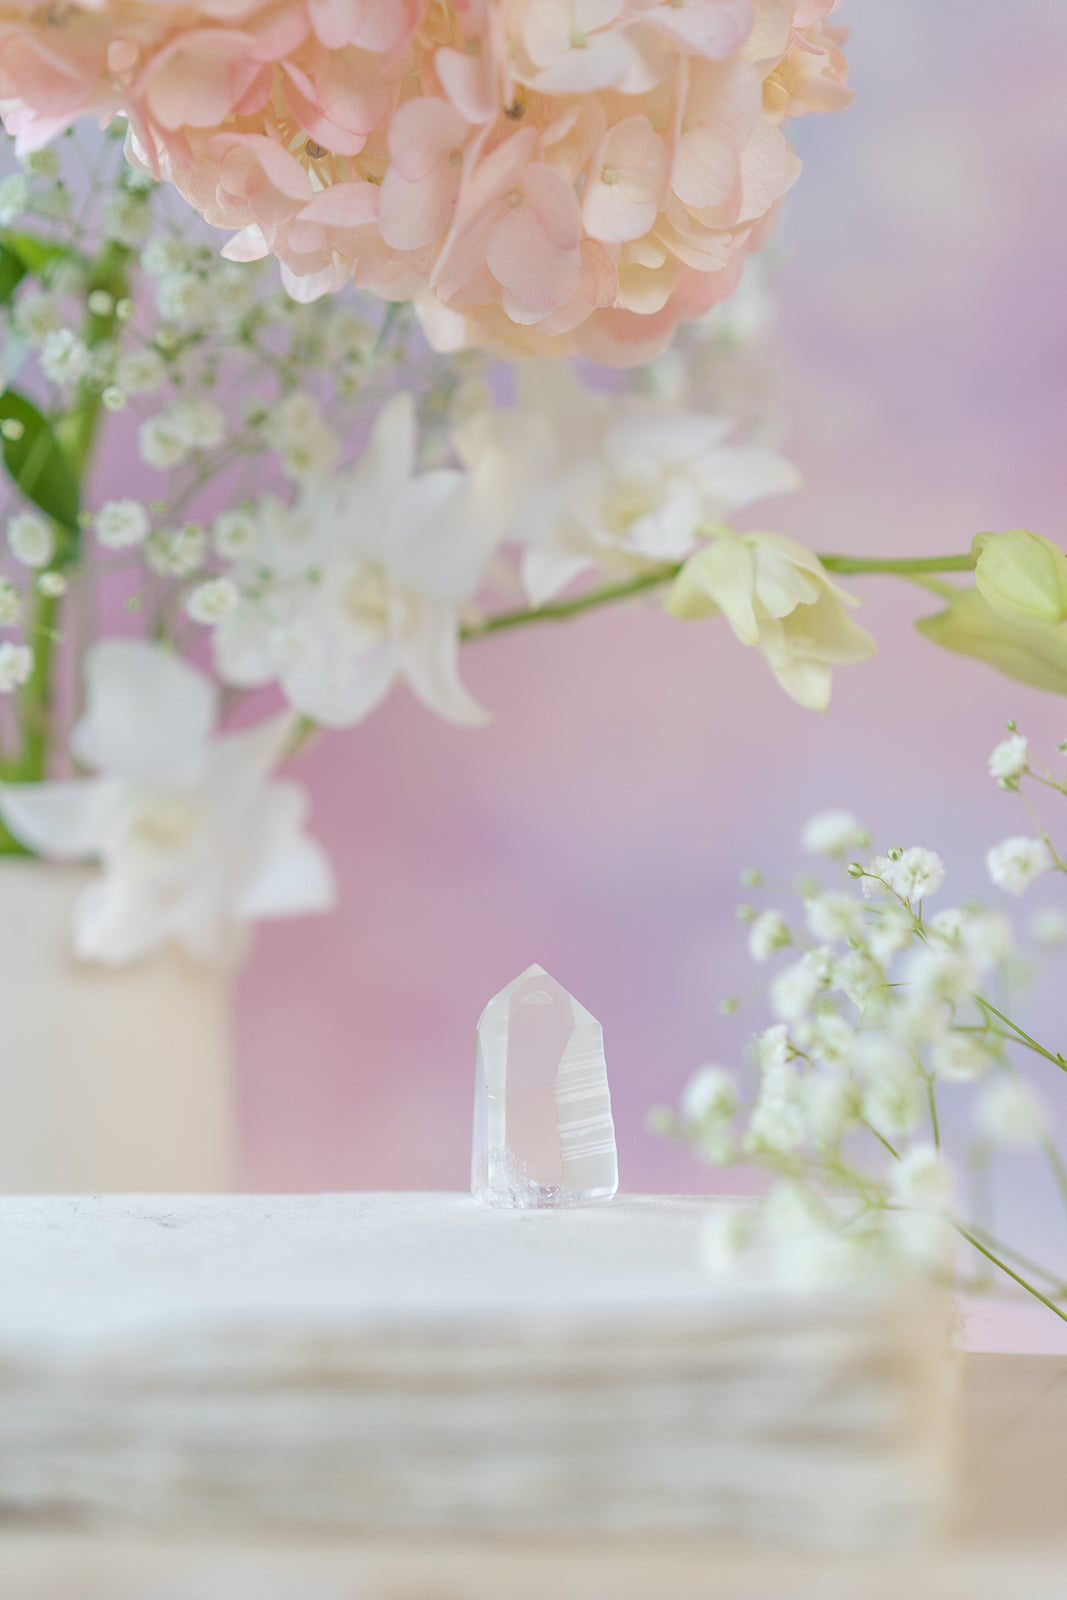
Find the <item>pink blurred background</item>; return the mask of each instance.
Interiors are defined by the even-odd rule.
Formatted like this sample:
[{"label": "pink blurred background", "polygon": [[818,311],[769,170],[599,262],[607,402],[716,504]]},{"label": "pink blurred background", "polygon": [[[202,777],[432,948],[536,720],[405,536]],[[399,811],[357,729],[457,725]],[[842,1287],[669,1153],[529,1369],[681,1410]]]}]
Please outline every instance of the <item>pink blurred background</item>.
[{"label": "pink blurred background", "polygon": [[[716,1002],[752,980],[733,913],[743,864],[795,871],[798,826],[813,808],[850,805],[885,842],[927,843],[948,857],[952,898],[982,888],[984,848],[1026,825],[1019,806],[985,777],[986,755],[1013,714],[1040,747],[1067,733],[1067,707],[931,648],[913,634],[912,619],[937,604],[919,590],[884,577],[856,585],[882,652],[874,662],[839,670],[830,714],[805,713],[782,696],[757,654],[738,645],[722,623],[681,624],[642,607],[502,637],[469,648],[464,671],[497,720],[486,732],[447,728],[400,692],[356,732],[326,740],[303,761],[316,830],[337,862],[343,902],[334,916],[264,929],[241,984],[239,1022],[245,1182],[252,1188],[463,1187],[467,1176],[473,1026],[484,1000],[534,959],[546,965],[604,1021],[626,1188],[675,1189],[712,1185],[716,1177],[642,1131],[647,1106],[671,1098],[696,1064],[737,1058],[761,1008],[723,1019]],[[776,526],[825,552],[935,553],[965,550],[976,530],[1023,524],[1060,537],[1064,499],[1067,236],[1060,203],[1067,148],[1062,66],[1067,16],[1058,0],[1017,0],[1010,13],[964,0],[896,0],[892,7],[846,6],[857,103],[845,116],[794,125],[806,166],[780,236],[779,400],[793,427],[785,446],[806,475],[806,490],[767,509]]]},{"label": "pink blurred background", "polygon": [[[313,801],[313,827],[336,861],[343,899],[333,916],[263,928],[240,984],[238,1025],[244,1184],[251,1189],[465,1188],[468,1178],[474,1023],[485,1000],[533,960],[544,964],[604,1022],[625,1189],[674,1191],[739,1186],[643,1131],[648,1106],[673,1099],[688,1074],[703,1062],[739,1063],[747,1036],[767,1020],[760,1002],[727,1019],[717,1002],[754,982],[735,914],[741,867],[754,862],[782,878],[796,872],[799,825],[816,808],[850,806],[885,845],[923,843],[943,853],[951,869],[945,904],[989,890],[981,860],[990,843],[1029,826],[1019,803],[986,777],[986,756],[1013,715],[1041,750],[1067,734],[1067,705],[925,645],[911,623],[937,603],[918,589],[884,577],[854,584],[882,651],[875,661],[839,670],[829,715],[805,712],[783,697],[757,654],[739,646],[722,622],[682,624],[643,606],[485,641],[468,650],[464,675],[497,719],[488,730],[462,733],[435,720],[401,691],[354,733],[325,740],[301,762]],[[1067,239],[1062,213],[1067,123],[1061,80],[1067,21],[1063,0],[1016,0],[1010,10],[961,0],[895,0],[891,7],[851,4],[854,109],[794,126],[806,167],[778,237],[779,326],[771,349],[780,411],[792,421],[786,444],[808,487],[759,515],[822,552],[936,554],[963,551],[979,529],[1026,525],[1063,540]],[[1036,1254],[1065,1255],[1044,1185],[1021,1166],[1011,1211]],[[1052,984],[1040,1013],[1051,1029],[1060,1018]],[[986,1320],[983,1342],[1020,1341]]]}]

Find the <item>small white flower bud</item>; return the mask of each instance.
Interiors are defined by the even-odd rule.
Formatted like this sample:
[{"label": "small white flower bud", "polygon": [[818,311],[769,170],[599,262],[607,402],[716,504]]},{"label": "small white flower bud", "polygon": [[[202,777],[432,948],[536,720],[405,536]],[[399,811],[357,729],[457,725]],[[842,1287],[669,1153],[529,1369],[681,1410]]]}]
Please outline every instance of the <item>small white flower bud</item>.
[{"label": "small white flower bud", "polygon": [[115,383],[124,393],[133,395],[150,394],[158,390],[166,376],[166,365],[158,351],[150,347],[124,352],[118,356],[115,367]]},{"label": "small white flower bud", "polygon": [[1028,743],[1024,735],[1015,733],[995,747],[989,759],[989,771],[991,776],[999,780],[1016,780],[1028,770]]},{"label": "small white flower bud", "polygon": [[145,544],[145,556],[151,570],[162,576],[187,577],[198,571],[203,564],[207,554],[207,535],[198,525],[190,523],[180,530],[162,530],[151,534]]},{"label": "small white flower bud", "polygon": [[95,515],[94,528],[97,540],[103,547],[113,550],[123,550],[141,545],[147,536],[149,529],[149,519],[146,509],[140,502],[130,499],[106,502]]},{"label": "small white flower bud", "polygon": [[209,626],[219,623],[234,611],[240,600],[239,590],[231,578],[223,576],[204,582],[190,594],[186,603],[186,611],[192,620],[202,625]]},{"label": "small white flower bud", "polygon": [[945,868],[940,858],[933,852],[921,847],[913,847],[906,850],[896,848],[889,851],[890,862],[883,877],[890,888],[903,899],[915,901],[927,898],[941,888],[945,878]]},{"label": "small white flower bud", "polygon": [[707,1066],[700,1069],[688,1080],[682,1093],[680,1105],[683,1117],[691,1124],[725,1121],[732,1117],[739,1104],[737,1087],[731,1074],[725,1069],[715,1066]]},{"label": "small white flower bud", "polygon": [[1014,836],[989,849],[985,859],[990,878],[996,886],[1018,897],[1055,864],[1044,841],[1024,836]]},{"label": "small white flower bud", "polygon": [[138,431],[138,448],[140,456],[145,463],[160,470],[169,470],[185,461],[189,452],[189,444],[165,413],[149,419],[141,425]]},{"label": "small white flower bud", "polygon": [[226,432],[226,416],[220,407],[212,402],[202,399],[190,399],[173,404],[168,413],[171,423],[177,434],[190,449],[213,449],[223,442]]},{"label": "small white flower bud", "polygon": [[29,346],[39,348],[44,342],[49,333],[60,330],[63,326],[63,310],[56,296],[49,293],[25,294],[17,301],[14,312],[15,327]]},{"label": "small white flower bud", "polygon": [[3,641],[0,645],[0,694],[10,694],[25,684],[31,676],[34,665],[34,655],[32,649],[26,645]]},{"label": "small white flower bud", "polygon": [[992,1082],[982,1091],[973,1109],[976,1128],[994,1145],[1022,1149],[1037,1145],[1048,1136],[1050,1125],[1048,1112],[1044,1102],[1032,1087],[1020,1079],[1012,1077],[1001,1077]]},{"label": "small white flower bud", "polygon": [[804,826],[801,835],[801,849],[806,853],[834,857],[843,855],[850,849],[870,842],[868,836],[853,814],[845,810],[827,810],[811,817]]},{"label": "small white flower bud", "polygon": [[41,350],[40,364],[46,378],[56,385],[65,386],[78,384],[90,369],[91,357],[89,349],[71,328],[62,327],[46,334]]},{"label": "small white flower bud", "polygon": [[748,939],[748,950],[754,960],[762,962],[775,952],[788,946],[792,941],[790,931],[781,913],[773,909],[766,911],[756,918],[751,927]]},{"label": "small white flower bud", "polygon": [[10,517],[7,526],[7,542],[12,553],[22,565],[36,569],[46,567],[52,559],[55,548],[55,537],[52,528],[39,516],[32,512],[23,512]]}]

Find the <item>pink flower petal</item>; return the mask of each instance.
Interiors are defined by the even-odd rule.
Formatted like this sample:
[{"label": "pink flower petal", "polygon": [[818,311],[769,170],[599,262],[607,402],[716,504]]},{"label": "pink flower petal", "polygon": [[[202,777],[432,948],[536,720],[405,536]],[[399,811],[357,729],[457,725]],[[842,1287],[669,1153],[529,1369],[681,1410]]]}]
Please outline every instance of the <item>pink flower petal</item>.
[{"label": "pink flower petal", "polygon": [[741,50],[752,31],[755,18],[752,0],[669,0],[642,16],[642,21],[653,25],[669,35],[677,47],[690,50],[709,59],[722,60]]},{"label": "pink flower petal", "polygon": [[609,131],[592,158],[582,198],[582,218],[587,232],[594,238],[607,242],[621,242],[638,238],[651,227],[656,218],[668,171],[667,149],[646,116],[631,116]]},{"label": "pink flower petal", "polygon": [[813,26],[825,18],[835,6],[837,0],[794,0],[795,6],[793,25],[799,29]]},{"label": "pink flower petal", "polygon": [[337,49],[349,44],[356,44],[361,48],[383,53],[397,50],[410,36],[416,24],[418,13],[416,0],[309,0],[308,11],[315,34],[328,49]]},{"label": "pink flower petal", "polygon": [[547,312],[562,306],[576,290],[580,273],[580,217],[576,193],[556,171],[543,164],[533,164],[524,173],[519,190],[509,194],[489,238],[485,254],[486,263],[496,280],[532,310]]},{"label": "pink flower petal", "polygon": [[381,184],[381,231],[383,240],[394,249],[414,250],[430,244],[444,235],[452,222],[461,186],[461,169],[446,165],[415,181],[404,180],[390,169]]},{"label": "pink flower petal", "polygon": [[213,29],[181,33],[152,59],[138,86],[139,95],[144,99],[153,118],[166,129],[176,129],[184,125],[207,128],[216,125],[229,115],[259,71],[259,63],[251,58],[255,43],[245,34]]},{"label": "pink flower petal", "polygon": [[366,136],[382,123],[391,108],[392,94],[390,87],[382,78],[380,60],[367,52],[350,48],[331,53],[315,75],[315,84],[321,109],[330,121],[351,132]]},{"label": "pink flower petal", "polygon": [[408,101],[399,107],[391,122],[388,134],[388,145],[392,171],[407,181],[418,181],[440,168],[454,150],[462,148],[470,128],[467,121],[458,111],[443,101],[422,96]]},{"label": "pink flower petal", "polygon": [[476,55],[450,48],[441,48],[436,52],[434,63],[441,84],[453,105],[472,125],[490,121],[498,113],[498,102],[495,65],[486,43]]}]

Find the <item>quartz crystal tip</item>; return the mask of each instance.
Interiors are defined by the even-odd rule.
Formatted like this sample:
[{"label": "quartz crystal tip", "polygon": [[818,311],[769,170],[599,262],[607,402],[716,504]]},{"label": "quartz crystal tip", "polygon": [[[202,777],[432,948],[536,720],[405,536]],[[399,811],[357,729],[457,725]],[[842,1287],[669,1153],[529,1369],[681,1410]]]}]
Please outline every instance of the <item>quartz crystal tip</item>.
[{"label": "quartz crystal tip", "polygon": [[618,1188],[617,1156],[601,1024],[539,965],[532,965],[488,1003],[478,1023],[472,1162],[472,1193],[487,1206],[508,1209],[566,1207],[611,1200]]}]

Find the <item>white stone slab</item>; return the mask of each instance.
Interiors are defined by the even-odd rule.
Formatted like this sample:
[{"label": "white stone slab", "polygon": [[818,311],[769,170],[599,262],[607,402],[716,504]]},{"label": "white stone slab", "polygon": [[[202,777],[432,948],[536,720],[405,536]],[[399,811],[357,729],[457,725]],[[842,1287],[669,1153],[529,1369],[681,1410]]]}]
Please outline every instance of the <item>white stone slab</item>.
[{"label": "white stone slab", "polygon": [[488,1212],[467,1196],[398,1194],[301,1197],[20,1198],[0,1200],[0,1518],[50,1519],[103,1528],[483,1533],[702,1532],[766,1536],[831,1546],[915,1539],[938,1518],[950,1466],[949,1358],[944,1299],[919,1289],[811,1295],[766,1282],[724,1291],[700,1272],[695,1238],[716,1200],[629,1196],[588,1211]]}]

